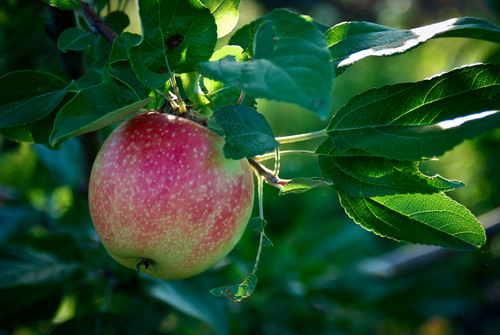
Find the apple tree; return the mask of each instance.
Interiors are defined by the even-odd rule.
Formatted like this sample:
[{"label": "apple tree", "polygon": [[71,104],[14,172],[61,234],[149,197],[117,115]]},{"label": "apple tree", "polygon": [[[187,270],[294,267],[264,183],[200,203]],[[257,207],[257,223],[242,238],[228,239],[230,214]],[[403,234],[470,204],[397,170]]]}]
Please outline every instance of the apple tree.
[{"label": "apple tree", "polygon": [[[492,45],[500,44],[500,27],[482,18],[463,16],[404,30],[365,21],[348,21],[329,26],[289,9],[277,8],[238,28],[240,0],[138,0],[139,34],[125,29],[132,19],[122,10],[126,2],[118,1],[118,10],[112,11],[101,1],[45,0],[48,17],[46,31],[54,46],[51,55],[59,58],[45,69],[21,68],[0,73],[0,144],[12,146],[17,154],[3,159],[3,180],[18,174],[10,186],[0,189],[0,209],[4,207],[0,261],[4,272],[0,289],[11,306],[1,308],[6,317],[44,303],[49,314],[80,299],[81,295],[92,294],[98,280],[107,282],[101,307],[109,303],[110,292],[120,285],[138,285],[152,306],[166,303],[207,323],[220,332],[227,331],[221,307],[213,308],[213,298],[199,299],[203,291],[238,302],[258,291],[259,266],[266,262],[266,247],[287,248],[267,232],[276,216],[264,195],[299,198],[320,190],[336,195],[346,220],[381,238],[460,251],[479,251],[486,243],[486,231],[472,211],[448,194],[466,185],[462,181],[424,173],[423,164],[429,165],[460,144],[500,129],[500,66],[493,62],[466,64],[421,80],[389,83],[359,92],[337,107],[336,82],[365,60],[386,57],[393,59],[416,50],[429,41],[453,38],[486,41]],[[246,266],[236,284],[210,280],[212,287],[180,281],[170,282],[136,274],[140,272],[166,279],[186,278],[206,270],[229,253],[246,229],[255,236],[253,266]],[[260,110],[266,102],[294,110],[321,126],[307,132],[278,135],[269,121],[273,113]],[[218,245],[197,238],[199,225],[226,235],[229,217],[237,217],[237,232],[221,253]],[[291,158],[314,161],[318,175],[281,173]],[[95,325],[95,332],[110,332],[112,321],[79,310],[78,317]],[[47,332],[62,333],[77,329],[71,318],[46,325]],[[198,128],[211,140],[205,146],[203,137],[187,138]],[[122,269],[107,256],[101,242],[113,258],[135,270]],[[197,271],[178,271],[186,258]],[[80,290],[60,300],[61,288]],[[198,250],[195,258],[184,257],[201,244],[211,245]],[[247,179],[236,186],[235,168]],[[14,198],[32,204],[28,207],[13,206]],[[89,214],[89,177],[92,219],[98,234],[94,231]],[[152,124],[136,126],[135,121],[150,118]],[[286,111],[280,111],[280,124],[287,125]],[[133,141],[132,131],[147,140]],[[175,123],[190,125],[184,130],[177,130]],[[47,182],[57,186],[45,193]],[[30,237],[16,243],[27,230]],[[242,191],[247,198],[236,202]],[[191,157],[185,167],[183,157]],[[157,322],[160,316],[148,316]],[[303,229],[313,229],[303,222]],[[197,155],[206,151],[207,158]]]}]

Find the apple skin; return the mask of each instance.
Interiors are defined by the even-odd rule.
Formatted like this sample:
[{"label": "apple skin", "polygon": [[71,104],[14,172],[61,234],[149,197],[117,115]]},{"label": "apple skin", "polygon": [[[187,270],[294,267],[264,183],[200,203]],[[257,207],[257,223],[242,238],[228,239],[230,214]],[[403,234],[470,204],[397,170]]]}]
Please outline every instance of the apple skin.
[{"label": "apple skin", "polygon": [[110,134],[99,151],[92,169],[89,185],[89,206],[93,223],[100,240],[111,257],[124,266],[141,271],[158,278],[169,280],[187,278],[207,270],[227,255],[239,241],[247,225],[252,211],[254,196],[253,174],[247,160],[231,160],[224,157],[222,149],[225,141],[220,136],[190,120],[170,115],[157,113],[148,113],[134,116],[125,121]]}]

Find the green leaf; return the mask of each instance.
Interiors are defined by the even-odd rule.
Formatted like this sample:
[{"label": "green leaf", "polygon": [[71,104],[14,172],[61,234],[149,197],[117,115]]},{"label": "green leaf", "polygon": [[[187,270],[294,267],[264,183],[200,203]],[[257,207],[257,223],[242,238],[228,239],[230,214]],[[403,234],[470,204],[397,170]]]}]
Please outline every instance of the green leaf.
[{"label": "green leaf", "polygon": [[75,273],[79,268],[78,264],[63,262],[50,254],[39,252],[25,247],[4,245],[0,249],[0,274],[2,278],[0,282],[0,289],[13,288],[11,287],[38,285],[47,285],[58,284],[65,281]]},{"label": "green leaf", "polygon": [[86,49],[90,44],[90,33],[84,31],[78,28],[71,27],[65,30],[60,34],[57,40],[57,46],[59,50],[65,53],[69,50],[76,51],[81,51]]},{"label": "green leaf", "polygon": [[113,123],[119,122],[129,115],[137,111],[150,101],[150,98],[139,100],[133,92],[117,85],[102,84],[81,90],[76,96],[61,109],[55,121],[53,130],[50,140],[51,145],[55,146],[63,140],[89,132],[97,130]]},{"label": "green leaf", "polygon": [[38,144],[32,146],[37,155],[38,163],[37,167],[40,168],[42,166],[46,167],[49,172],[50,170],[50,176],[54,179],[53,184],[59,186],[64,186],[68,185],[76,188],[79,184],[84,176],[84,173],[82,163],[82,149],[78,140],[74,139],[70,139],[62,144],[57,150],[51,149],[45,145]]},{"label": "green leaf", "polygon": [[227,158],[236,159],[251,158],[264,153],[274,150],[280,144],[275,139],[273,132],[263,115],[262,115],[252,108],[241,105],[232,105],[221,108],[215,112],[215,118],[219,126],[224,130],[225,144],[223,148],[224,154]]},{"label": "green leaf", "polygon": [[129,59],[128,52],[130,48],[139,44],[142,40],[142,36],[138,34],[128,32],[124,32],[114,40],[111,51],[109,55],[109,63],[120,61],[128,61]]},{"label": "green leaf", "polygon": [[227,334],[228,330],[228,321],[222,305],[219,301],[208,294],[204,288],[200,288],[199,284],[195,283],[191,280],[175,281],[165,281],[145,276],[141,278],[146,282],[146,290],[150,296],[154,297],[176,308],[184,313],[209,324],[220,334]]},{"label": "green leaf", "polygon": [[70,10],[77,9],[81,7],[81,5],[80,1],[74,0],[42,0],[46,3],[50,5],[58,8],[62,10]]},{"label": "green leaf", "polygon": [[[242,90],[219,81],[214,80],[207,78],[203,78],[202,85],[207,92],[206,98],[210,99],[210,107],[214,110],[221,108],[225,106],[234,104],[238,102],[242,94]],[[248,58],[243,49],[238,46],[228,45],[214,52],[209,61],[217,61],[228,56],[233,56],[238,61],[242,61]],[[250,107],[255,107],[255,99],[249,94],[246,93],[241,104]]]},{"label": "green leaf", "polygon": [[267,247],[274,246],[272,242],[269,238],[268,236],[263,233],[262,238],[262,247]]},{"label": "green leaf", "polygon": [[330,186],[334,183],[327,179],[317,178],[295,178],[290,181],[280,190],[279,195],[285,195],[294,193],[296,194],[305,192],[314,188],[321,187]]},{"label": "green leaf", "polygon": [[210,100],[206,96],[200,86],[200,82],[201,78],[200,74],[196,72],[190,72],[188,73],[184,73],[179,76],[183,85],[184,92],[190,101],[198,105],[206,105],[210,103]]},{"label": "green leaf", "polygon": [[327,178],[332,181],[332,188],[355,197],[369,197],[411,193],[436,193],[442,191],[449,191],[466,185],[458,181],[453,181],[447,180],[437,175],[433,177],[426,176],[419,171],[418,166],[418,162],[390,160],[382,157],[345,157],[321,155],[319,158],[319,164],[323,174]]},{"label": "green leaf", "polygon": [[253,96],[293,103],[312,111],[324,117],[328,114],[331,103],[331,96],[333,72],[329,59],[330,57],[324,35],[316,29],[315,25],[299,15],[280,8],[254,22],[251,28],[253,44],[250,49],[250,53],[253,58],[243,62],[237,62],[233,57],[227,57],[218,61],[201,63],[200,73],[205,76],[239,88]]},{"label": "green leaf", "polygon": [[267,221],[264,219],[260,217],[254,217],[249,221],[248,226],[251,232],[263,232],[266,225],[267,225]]},{"label": "green leaf", "polygon": [[485,232],[481,225],[468,209],[453,200],[442,193],[396,195],[380,197],[366,198],[353,197],[339,192],[341,203],[346,212],[353,220],[364,228],[379,235],[400,241],[432,245],[459,250],[475,250],[483,245],[486,240]]},{"label": "green leaf", "polygon": [[116,33],[121,34],[126,27],[130,25],[130,20],[128,16],[125,12],[121,11],[113,11],[104,17],[104,21],[108,27]]},{"label": "green leaf", "polygon": [[209,8],[215,19],[217,26],[217,31],[218,39],[230,33],[236,25],[239,17],[238,8],[240,4],[240,0],[199,0],[208,8]]},{"label": "green leaf", "polygon": [[163,87],[172,73],[192,72],[199,62],[208,60],[212,54],[217,40],[217,29],[214,18],[208,9],[196,0],[177,0],[169,1],[147,0],[139,0],[140,14],[143,32],[143,38],[140,44],[131,48],[129,52],[132,67],[140,80],[147,86],[154,89]]},{"label": "green leaf", "polygon": [[249,297],[253,292],[257,284],[257,275],[252,274],[247,276],[243,282],[239,285],[227,286],[220,287],[210,290],[210,294],[211,293],[218,297],[225,296],[232,300],[234,302],[239,302],[245,298]]},{"label": "green leaf", "polygon": [[347,22],[341,23],[329,29],[326,33],[332,61],[340,70],[368,56],[388,56],[406,52],[424,43],[429,39],[445,37],[457,37],[479,39],[500,43],[500,27],[482,19],[467,17],[450,19],[445,21],[413,29],[396,29],[368,22]]},{"label": "green leaf", "polygon": [[145,86],[137,77],[137,76],[133,70],[128,57],[128,49],[132,46],[140,42],[142,36],[135,34],[129,33],[125,33],[116,38],[112,47],[108,62],[103,69],[103,77],[102,81],[105,83],[113,83],[110,77],[126,86],[135,93],[140,100],[146,98],[150,95],[151,89]]},{"label": "green leaf", "polygon": [[74,82],[68,83],[57,77],[47,73],[35,71],[15,71],[7,74],[0,78],[0,134],[5,137],[13,141],[48,144],[50,134],[57,111],[74,94],[70,91],[74,88]]},{"label": "green leaf", "polygon": [[[142,82],[138,80],[135,74],[132,69],[129,61],[117,61],[112,63],[108,64],[104,67],[103,72],[127,87],[134,93],[138,99],[144,99],[150,96],[151,92],[151,89],[145,86]],[[109,81],[108,78],[104,78],[103,81],[105,83],[113,84],[113,81]]]},{"label": "green leaf", "polygon": [[33,318],[33,315],[46,314],[43,318],[50,318],[57,308],[64,284],[83,275],[80,271],[81,267],[76,263],[62,261],[50,253],[40,252],[23,246],[3,245],[0,249],[0,289],[0,294],[2,301],[0,305],[0,317],[3,322],[9,318],[13,318],[17,321],[21,317],[27,313]]},{"label": "green leaf", "polygon": [[15,234],[21,232],[28,230],[30,227],[34,217],[36,217],[39,213],[30,206],[26,205],[20,205],[16,206],[8,205],[2,205],[2,211],[0,211],[0,222],[2,222],[2,225],[0,225],[0,244],[4,244],[10,238]]},{"label": "green leaf", "polygon": [[35,71],[15,71],[0,77],[0,128],[31,124],[48,116],[59,105],[66,95],[70,87],[67,82],[55,76],[48,73]]},{"label": "green leaf", "polygon": [[228,45],[233,46],[238,46],[245,50],[249,47],[250,43],[250,30],[253,24],[251,23],[245,25],[237,30],[232,34],[228,43]]},{"label": "green leaf", "polygon": [[472,118],[475,114],[500,108],[500,68],[495,65],[476,65],[458,69],[420,82],[391,85],[367,91],[353,98],[334,115],[327,130],[335,146],[334,155],[359,155],[360,150],[370,154],[398,160],[419,160],[441,155],[466,139],[470,139],[500,127],[500,113],[490,113],[482,118],[470,120],[452,127],[441,122],[467,116]]},{"label": "green leaf", "polygon": [[[4,128],[0,128],[0,135],[1,135],[13,141],[21,142],[34,143],[38,143],[46,145],[49,145],[49,140],[51,132],[52,132],[53,124],[57,114],[55,109],[51,114],[40,120],[29,124],[9,127]],[[65,100],[69,100],[68,96]],[[64,101],[60,104],[64,104]]]}]

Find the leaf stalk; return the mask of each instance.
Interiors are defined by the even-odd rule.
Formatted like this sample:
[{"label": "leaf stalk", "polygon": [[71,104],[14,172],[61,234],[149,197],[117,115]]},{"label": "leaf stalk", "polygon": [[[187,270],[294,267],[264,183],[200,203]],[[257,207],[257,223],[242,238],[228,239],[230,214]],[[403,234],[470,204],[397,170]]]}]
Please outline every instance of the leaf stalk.
[{"label": "leaf stalk", "polygon": [[[280,151],[280,157],[284,156],[301,155],[312,156],[316,157],[317,153],[313,151],[305,150],[287,150],[283,151]],[[274,152],[270,152],[272,153],[269,153],[254,157],[254,160],[258,162],[264,161],[275,158],[276,157],[276,153]]]},{"label": "leaf stalk", "polygon": [[[259,176],[258,181],[258,189],[259,211],[259,216],[261,220],[264,220],[263,205],[263,186],[264,178],[261,176]],[[262,229],[261,233],[260,231],[259,242],[258,251],[256,257],[253,270],[252,271],[250,275],[255,275],[257,271],[263,247],[264,233],[264,229]]]},{"label": "leaf stalk", "polygon": [[[263,178],[266,183],[281,190],[285,184],[286,184],[290,181],[288,180],[282,179],[275,175],[274,172],[259,163],[254,159],[247,159],[259,178]],[[273,157],[275,157],[274,154],[273,152]]]},{"label": "leaf stalk", "polygon": [[328,136],[327,131],[328,130],[324,129],[319,131],[307,133],[288,136],[274,138],[281,144],[293,143],[296,142],[305,141],[317,138]]},{"label": "leaf stalk", "polygon": [[89,24],[94,29],[107,39],[112,44],[118,36],[111,28],[107,26],[99,16],[91,9],[89,4],[84,1],[81,1],[82,9],[84,16]]},{"label": "leaf stalk", "polygon": [[169,79],[171,87],[173,88],[175,96],[177,97],[177,102],[179,109],[180,114],[182,115],[186,114],[187,111],[186,106],[183,100],[176,82],[174,75],[171,75],[170,79]]}]

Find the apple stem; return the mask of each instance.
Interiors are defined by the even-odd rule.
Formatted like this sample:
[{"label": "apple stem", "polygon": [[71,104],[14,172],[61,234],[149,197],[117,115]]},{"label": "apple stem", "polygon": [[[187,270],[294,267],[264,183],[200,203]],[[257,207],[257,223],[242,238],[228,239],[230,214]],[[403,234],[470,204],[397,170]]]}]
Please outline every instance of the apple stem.
[{"label": "apple stem", "polygon": [[140,266],[143,265],[144,265],[145,269],[148,270],[150,269],[152,264],[153,264],[153,260],[152,262],[151,260],[146,258],[142,258],[136,265],[137,271],[140,271]]},{"label": "apple stem", "polygon": [[173,93],[170,91],[166,94],[157,89],[155,89],[155,92],[163,96],[168,102],[172,107],[174,109],[180,109],[179,106],[174,98],[175,97]]},{"label": "apple stem", "polygon": [[322,137],[328,136],[327,132],[327,128],[319,131],[301,134],[288,136],[274,138],[281,144],[292,143],[296,142],[309,140]]},{"label": "apple stem", "polygon": [[186,106],[183,100],[176,82],[174,74],[173,76],[172,74],[169,80],[172,88],[173,88],[176,98],[179,109],[180,114],[182,115],[186,114],[187,111]]}]

